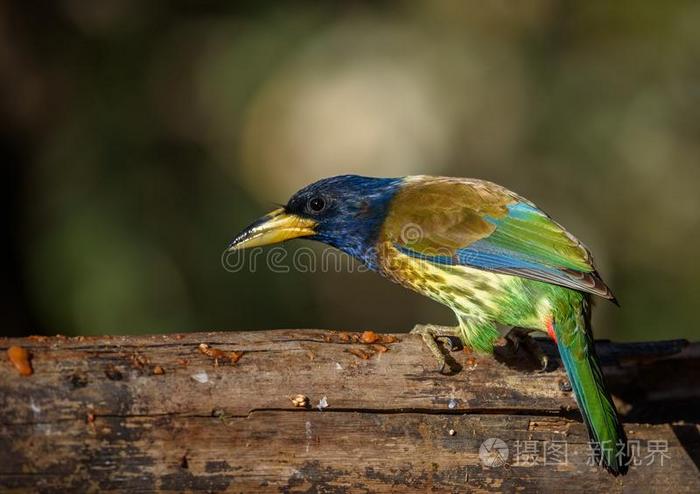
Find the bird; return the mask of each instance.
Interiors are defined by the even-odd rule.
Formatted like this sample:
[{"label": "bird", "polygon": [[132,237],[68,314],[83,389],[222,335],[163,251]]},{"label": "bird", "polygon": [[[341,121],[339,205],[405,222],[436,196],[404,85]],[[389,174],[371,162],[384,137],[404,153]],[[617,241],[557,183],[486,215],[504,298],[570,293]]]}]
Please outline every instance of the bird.
[{"label": "bird", "polygon": [[[495,183],[478,179],[420,175],[391,178],[340,175],[316,181],[293,194],[287,203],[252,223],[228,244],[227,252],[303,238],[318,241],[343,251],[390,280],[451,308],[459,324],[453,327],[419,323],[411,332],[420,334],[442,369],[446,359],[435,339],[458,338],[463,345],[481,353],[491,354],[502,339],[501,327],[515,328],[508,336],[516,345],[521,340],[532,347],[529,332],[544,332],[555,342],[588,433],[595,459],[613,475],[626,474],[629,461],[626,435],[606,384],[595,348],[591,326],[592,297],[597,296],[618,303],[598,272],[589,249],[573,235],[529,200]],[[546,367],[547,362],[542,352],[534,352]]]}]

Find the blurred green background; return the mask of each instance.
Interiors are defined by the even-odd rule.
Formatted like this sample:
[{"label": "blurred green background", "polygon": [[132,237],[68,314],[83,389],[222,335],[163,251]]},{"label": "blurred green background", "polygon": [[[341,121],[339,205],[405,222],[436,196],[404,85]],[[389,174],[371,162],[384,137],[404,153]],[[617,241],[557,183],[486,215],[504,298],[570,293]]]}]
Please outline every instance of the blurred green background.
[{"label": "blurred green background", "polygon": [[697,309],[700,298],[700,193],[700,4],[696,2],[449,1],[413,2],[229,2],[221,1],[64,0],[53,2],[0,2],[0,143],[4,176],[2,191],[9,239],[3,242],[2,334],[104,334],[298,327],[349,329],[406,330],[418,322],[453,322],[450,311],[369,273],[226,272],[219,259],[226,244],[242,227],[307,183],[339,172],[391,176],[422,173],[475,177],[496,181],[532,199],[588,244],[623,308],[599,302],[595,328],[597,336],[618,339],[698,338]]}]

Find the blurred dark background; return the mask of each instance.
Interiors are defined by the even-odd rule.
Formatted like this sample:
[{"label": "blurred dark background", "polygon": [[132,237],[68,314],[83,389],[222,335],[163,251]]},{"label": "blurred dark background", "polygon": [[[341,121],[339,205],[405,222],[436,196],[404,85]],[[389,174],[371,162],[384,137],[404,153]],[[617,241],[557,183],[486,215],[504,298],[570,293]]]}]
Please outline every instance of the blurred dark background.
[{"label": "blurred dark background", "polygon": [[0,2],[0,151],[3,163],[2,197],[8,235],[2,245],[2,334],[105,334],[289,327],[407,330],[417,322],[452,322],[450,311],[369,273],[274,273],[263,267],[230,274],[219,263],[225,245],[242,227],[308,182],[340,172],[392,176],[421,173],[477,177],[498,182],[532,199],[589,245],[623,308],[600,302],[595,327],[598,336],[619,339],[698,338],[697,308],[700,301],[700,193],[700,2],[433,1],[429,2],[252,2],[104,0],[63,0],[52,2]]}]

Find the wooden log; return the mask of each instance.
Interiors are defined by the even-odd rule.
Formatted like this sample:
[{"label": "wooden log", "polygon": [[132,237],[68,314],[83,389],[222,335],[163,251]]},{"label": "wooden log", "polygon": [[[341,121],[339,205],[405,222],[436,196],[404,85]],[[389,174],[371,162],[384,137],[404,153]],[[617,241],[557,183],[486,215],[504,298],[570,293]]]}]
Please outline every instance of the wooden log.
[{"label": "wooden log", "polygon": [[500,492],[504,491],[543,492],[604,490],[638,492],[672,488],[678,492],[700,492],[700,446],[699,411],[700,345],[681,341],[615,344],[604,341],[597,344],[611,389],[625,418],[627,434],[635,449],[634,463],[625,477],[614,477],[592,462],[587,435],[554,347],[544,340],[541,345],[554,361],[554,370],[540,374],[527,354],[501,351],[495,358],[457,351],[450,354],[462,371],[447,376],[436,373],[434,360],[418,336],[365,334],[304,330],[88,338],[42,337],[0,340],[2,353],[16,345],[29,351],[33,373],[23,377],[7,356],[0,365],[0,491],[81,491],[334,492]]}]

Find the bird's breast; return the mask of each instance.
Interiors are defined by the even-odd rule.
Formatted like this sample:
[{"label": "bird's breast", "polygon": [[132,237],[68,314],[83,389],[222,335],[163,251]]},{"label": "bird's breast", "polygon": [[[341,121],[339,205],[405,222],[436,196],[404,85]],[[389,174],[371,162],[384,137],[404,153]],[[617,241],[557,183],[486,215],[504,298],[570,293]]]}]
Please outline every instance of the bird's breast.
[{"label": "bird's breast", "polygon": [[498,312],[498,299],[504,295],[507,289],[505,285],[509,277],[468,267],[436,264],[427,260],[411,257],[401,252],[390,242],[382,242],[377,245],[378,272],[391,280],[447,306],[460,313],[477,317],[492,317]]}]

